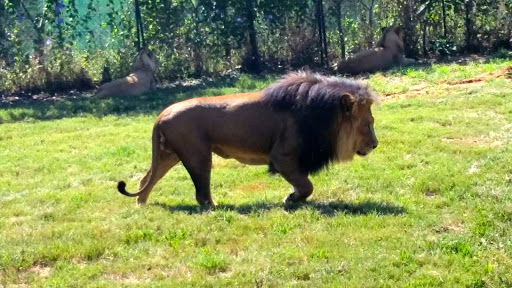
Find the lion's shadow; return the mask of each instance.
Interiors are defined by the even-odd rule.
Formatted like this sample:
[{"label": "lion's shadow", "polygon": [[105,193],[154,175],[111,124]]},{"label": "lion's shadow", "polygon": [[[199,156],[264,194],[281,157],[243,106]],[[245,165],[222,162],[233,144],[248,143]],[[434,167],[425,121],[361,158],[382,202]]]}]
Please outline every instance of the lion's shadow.
[{"label": "lion's shadow", "polygon": [[309,201],[303,204],[289,204],[265,202],[257,202],[238,205],[228,204],[220,204],[212,208],[203,208],[197,205],[189,204],[184,204],[170,205],[163,203],[158,203],[152,204],[173,213],[180,212],[190,214],[200,214],[212,211],[231,211],[243,215],[266,212],[273,209],[282,209],[287,212],[292,213],[304,209],[312,209],[317,211],[322,215],[331,217],[339,214],[362,215],[374,214],[379,215],[393,215],[398,216],[406,213],[406,208],[389,203],[371,201],[357,202],[358,203],[351,202],[337,201],[327,202]]}]

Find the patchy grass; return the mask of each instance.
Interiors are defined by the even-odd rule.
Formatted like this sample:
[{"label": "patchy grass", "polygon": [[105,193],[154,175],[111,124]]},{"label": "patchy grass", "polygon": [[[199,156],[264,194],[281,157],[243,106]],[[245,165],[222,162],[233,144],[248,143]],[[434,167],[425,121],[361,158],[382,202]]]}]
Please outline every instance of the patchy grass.
[{"label": "patchy grass", "polygon": [[492,59],[487,59],[484,63],[474,62],[469,62],[463,65],[455,64],[436,64],[419,67],[410,67],[396,68],[386,73],[377,73],[370,78],[369,82],[375,89],[384,94],[388,94],[411,91],[418,87],[429,90],[433,92],[437,89],[439,84],[443,84],[457,82],[461,80],[474,78],[479,76],[491,80],[495,78],[501,72],[512,64],[512,60]]},{"label": "patchy grass", "polygon": [[[205,286],[260,287],[512,287],[512,281],[512,135],[512,95],[510,79],[490,77],[477,86],[443,84],[506,67],[510,62],[492,62],[487,64],[449,65],[395,71],[372,76],[368,81],[380,94],[401,91],[401,97],[386,100],[374,110],[380,146],[371,156],[331,168],[313,177],[315,191],[307,205],[283,208],[281,201],[289,192],[290,186],[278,176],[268,176],[264,166],[248,166],[215,157],[212,178],[213,195],[220,207],[213,210],[202,210],[195,203],[192,183],[182,165],[173,168],[152,192],[147,208],[137,209],[133,200],[122,196],[115,189],[116,182],[125,178],[132,189],[148,167],[150,159],[150,133],[155,116],[168,104],[191,96],[220,94],[259,89],[271,82],[273,78],[232,80],[195,87],[179,87],[160,90],[156,95],[125,99],[103,100],[84,98],[37,103],[4,105],[0,108],[0,255],[0,286],[99,287],[137,286],[148,287],[162,286],[191,287]],[[407,86],[427,83],[422,93],[407,93]]]}]

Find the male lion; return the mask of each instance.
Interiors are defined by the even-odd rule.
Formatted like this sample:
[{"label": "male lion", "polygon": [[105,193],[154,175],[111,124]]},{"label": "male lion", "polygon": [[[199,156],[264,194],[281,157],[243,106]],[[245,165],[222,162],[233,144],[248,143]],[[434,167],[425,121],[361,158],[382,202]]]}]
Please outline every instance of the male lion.
[{"label": "male lion", "polygon": [[397,65],[407,65],[415,62],[415,59],[405,58],[404,53],[404,45],[403,41],[404,31],[399,27],[390,27],[382,29],[382,35],[377,44],[377,48],[362,51],[349,58],[341,60],[338,64],[337,71],[342,74],[350,74],[354,75],[366,72],[370,73],[380,70],[385,70]]},{"label": "male lion", "polygon": [[355,154],[365,156],[377,147],[378,142],[374,132],[371,106],[377,99],[367,86],[357,81],[301,72],[292,73],[260,92],[191,99],[168,106],[158,117],[153,129],[152,140],[152,158],[151,167],[140,182],[138,192],[130,193],[125,190],[125,182],[119,182],[117,188],[121,194],[131,197],[138,197],[137,201],[139,205],[146,203],[150,191],[169,169],[181,161],[190,175],[196,190],[196,199],[200,205],[214,205],[210,192],[210,174],[212,163],[212,152],[224,158],[233,158],[243,163],[254,165],[269,165],[269,170],[279,173],[294,187],[294,191],[286,198],[286,202],[304,201],[313,192],[313,187],[307,175],[318,171],[333,162],[351,160]]},{"label": "male lion", "polygon": [[148,48],[142,48],[137,55],[133,64],[130,75],[104,84],[99,87],[96,96],[104,97],[121,96],[135,96],[140,95],[148,91],[156,89],[156,86],[154,74],[157,68],[157,60],[154,54]]}]

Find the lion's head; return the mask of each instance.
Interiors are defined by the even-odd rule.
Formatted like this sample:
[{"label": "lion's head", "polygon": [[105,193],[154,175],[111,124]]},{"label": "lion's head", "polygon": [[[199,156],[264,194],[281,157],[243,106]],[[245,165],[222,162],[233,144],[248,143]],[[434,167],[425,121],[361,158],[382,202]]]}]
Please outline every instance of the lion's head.
[{"label": "lion's head", "polygon": [[148,71],[152,73],[156,72],[158,65],[157,59],[155,55],[152,51],[147,48],[143,47],[139,52],[135,58],[134,64],[132,65],[131,72],[134,72],[144,70]]},{"label": "lion's head", "polygon": [[401,27],[395,27],[391,26],[386,28],[386,27],[381,29],[382,33],[381,38],[377,41],[376,46],[387,49],[392,49],[399,53],[403,53],[404,45],[403,43],[404,31]]},{"label": "lion's head", "polygon": [[378,101],[375,94],[370,91],[367,85],[355,80],[333,77],[326,77],[305,72],[290,74],[263,91],[263,100],[276,110],[289,111],[296,121],[299,138],[299,168],[306,173],[315,173],[333,161],[344,161],[351,160],[355,154],[365,156],[377,147],[378,142],[373,127],[374,120],[371,111],[371,105]]},{"label": "lion's head", "polygon": [[[368,90],[366,93],[363,97],[372,97],[369,99],[358,99],[348,93],[347,96],[354,104],[352,111],[351,123],[352,140],[354,144],[353,149],[358,156],[366,156],[377,147],[378,143],[374,129],[374,118],[371,111],[371,107],[375,98]],[[337,158],[342,161],[351,159],[351,154],[349,150],[347,154],[339,153]],[[340,128],[339,137],[344,137],[343,134],[347,132]],[[343,147],[339,147],[338,151],[343,151]],[[338,140],[338,143],[343,143],[343,141]],[[344,125],[342,122],[340,126]]]}]

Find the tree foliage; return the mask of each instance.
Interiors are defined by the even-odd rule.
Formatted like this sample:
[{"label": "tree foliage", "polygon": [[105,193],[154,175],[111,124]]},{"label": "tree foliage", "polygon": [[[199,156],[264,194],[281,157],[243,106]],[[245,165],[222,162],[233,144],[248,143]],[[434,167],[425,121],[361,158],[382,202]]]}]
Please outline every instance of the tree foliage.
[{"label": "tree foliage", "polygon": [[[306,65],[318,66],[336,62],[341,58],[374,45],[382,27],[399,24],[405,28],[406,52],[409,56],[439,56],[467,52],[485,52],[500,47],[509,47],[512,27],[512,0],[263,0],[141,0],[140,5],[147,45],[158,55],[160,66],[157,77],[162,81],[190,77],[213,75],[240,68],[246,71],[258,72],[264,69],[299,68]],[[136,51],[136,38],[133,1],[115,0],[0,0],[0,91],[20,89],[66,89],[76,84],[76,78],[91,87],[87,79],[98,81],[105,65],[109,68],[114,78],[126,74]]]}]

